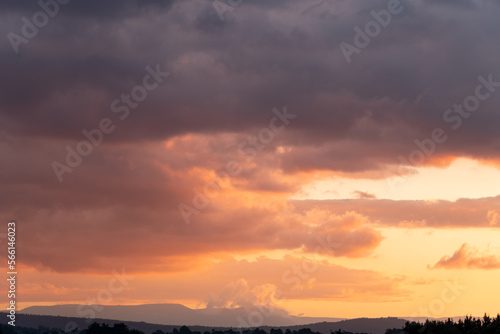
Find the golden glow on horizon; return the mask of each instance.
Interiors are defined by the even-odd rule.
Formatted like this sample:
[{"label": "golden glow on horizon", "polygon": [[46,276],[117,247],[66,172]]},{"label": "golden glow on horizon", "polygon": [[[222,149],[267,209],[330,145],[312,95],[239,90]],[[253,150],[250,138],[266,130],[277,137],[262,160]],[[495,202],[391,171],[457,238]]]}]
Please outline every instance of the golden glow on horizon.
[{"label": "golden glow on horizon", "polygon": [[447,168],[429,167],[420,167],[414,168],[417,174],[378,180],[366,179],[332,178],[321,180],[304,186],[302,190],[290,198],[299,200],[308,199],[342,199],[357,198],[355,192],[360,191],[375,195],[379,199],[408,200],[446,200],[453,201],[460,198],[476,198],[497,196],[500,192],[500,169],[494,167],[490,164],[484,164],[476,160],[465,158],[458,158]]},{"label": "golden glow on horizon", "polygon": [[[258,263],[262,257],[283,263],[285,257],[312,258],[332,266],[338,266],[354,277],[353,273],[374,273],[387,280],[387,288],[371,285],[370,275],[366,274],[366,281],[355,281],[362,294],[354,297],[347,292],[324,298],[311,297],[316,287],[320,293],[328,290],[316,282],[315,273],[305,285],[305,292],[298,298],[289,291],[285,291],[285,297],[292,295],[289,299],[280,299],[278,303],[292,314],[349,318],[359,317],[406,316],[428,316],[439,317],[469,314],[481,315],[485,312],[496,314],[497,300],[490,291],[498,281],[500,270],[457,269],[429,269],[443,257],[451,255],[465,242],[481,250],[488,250],[491,254],[500,256],[498,245],[500,230],[493,228],[424,228],[386,227],[371,221],[365,224],[381,232],[384,239],[367,257],[336,257],[304,253],[301,248],[279,249],[256,248],[246,251],[228,253],[223,251],[193,256],[193,263],[174,272],[134,273],[135,280],[122,294],[115,296],[110,304],[178,303],[194,309],[203,308],[209,295],[217,292],[238,279],[247,279],[251,288],[268,283],[256,282],[261,280],[281,279],[284,269],[273,277],[254,278],[251,265],[240,266],[241,262]],[[287,202],[289,195],[288,189],[298,189],[301,181],[306,184],[300,194],[296,194],[290,199],[335,199],[356,198],[354,191],[366,192],[378,198],[432,201],[442,199],[453,201],[460,197],[475,198],[499,195],[500,185],[500,170],[493,166],[469,159],[457,159],[447,168],[429,167],[416,168],[417,174],[390,181],[385,179],[375,180],[342,178],[325,179],[326,172],[291,174],[264,170],[258,175],[264,182],[257,186],[252,179],[240,179],[237,175],[228,179],[218,194],[211,200],[210,213],[204,213],[205,217],[213,217],[216,222],[224,215],[227,208],[244,208],[247,212],[270,211],[268,226],[302,216],[291,209],[294,205]],[[22,296],[18,299],[21,306],[85,303],[108,284],[110,277],[109,272],[104,274],[56,273],[27,267],[23,269]],[[469,288],[439,314],[425,314],[420,311],[439,295],[447,282],[459,278]],[[216,179],[215,171],[209,166],[197,166],[181,172],[166,168],[165,172],[195,180],[190,186],[202,188]],[[278,191],[266,189],[267,181],[275,181]],[[492,222],[500,211],[492,207]],[[179,143],[167,142],[164,147],[170,149]],[[266,273],[269,267],[254,265]],[[343,285],[332,278],[332,286]],[[245,268],[242,272],[233,273],[238,268]],[[244,166],[253,169],[252,162]],[[182,140],[193,140],[190,135]],[[219,266],[227,271],[218,271]],[[225,226],[217,226],[222,231]]]}]

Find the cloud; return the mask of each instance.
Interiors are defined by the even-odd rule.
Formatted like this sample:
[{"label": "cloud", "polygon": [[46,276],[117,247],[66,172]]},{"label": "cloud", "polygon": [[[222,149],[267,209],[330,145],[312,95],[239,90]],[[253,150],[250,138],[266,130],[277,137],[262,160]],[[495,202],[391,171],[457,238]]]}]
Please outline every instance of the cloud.
[{"label": "cloud", "polygon": [[[36,268],[61,272],[106,272],[111,267],[125,267],[132,272],[177,272],[190,271],[192,267],[200,267],[207,256],[219,257],[229,253],[242,253],[279,250],[303,250],[310,253],[317,252],[333,257],[361,257],[369,255],[382,241],[381,233],[368,226],[363,226],[363,217],[351,212],[341,216],[326,216],[313,211],[299,213],[280,205],[266,207],[254,204],[250,207],[244,206],[222,210],[214,203],[214,208],[204,212],[196,222],[189,225],[185,224],[178,211],[147,207],[128,208],[124,205],[115,206],[108,209],[71,211],[67,210],[39,210],[27,211],[18,219],[26,227],[30,227],[30,232],[24,235],[26,245],[20,252],[25,264]],[[45,234],[45,238],[37,238],[41,234]],[[50,235],[43,232],[51,229]],[[44,222],[43,227],[37,222]],[[322,221],[323,216],[329,220]]]},{"label": "cloud", "polygon": [[[274,259],[262,256],[254,260],[239,260],[229,259],[220,263],[211,270],[221,274],[216,276],[225,280],[234,280],[222,291],[233,291],[237,286],[242,291],[247,291],[259,286],[259,291],[264,291],[265,301],[272,297],[279,306],[280,300],[295,299],[321,299],[359,301],[365,302],[397,300],[411,294],[406,288],[405,283],[396,277],[389,277],[375,271],[353,269],[338,265],[332,262],[325,261],[321,257],[308,255],[301,257],[287,255],[282,258]],[[245,277],[246,284],[237,283],[241,277]]]},{"label": "cloud", "polygon": [[[51,161],[65,159],[65,148],[54,139],[23,138],[4,135],[0,144],[0,153],[6,157],[0,177],[5,191],[0,196],[1,219],[18,219],[28,230],[24,237],[27,244],[21,251],[26,264],[61,272],[108,271],[110,266],[130,266],[129,271],[154,271],[177,272],[189,270],[190,266],[203,266],[202,257],[208,253],[218,257],[226,253],[300,249],[307,253],[319,252],[334,257],[367,257],[384,241],[380,229],[386,226],[419,228],[496,227],[495,213],[498,209],[498,197],[449,201],[399,201],[379,199],[330,200],[326,201],[288,201],[289,196],[317,178],[316,173],[289,174],[280,169],[279,157],[288,151],[280,134],[252,159],[238,151],[238,146],[249,135],[237,133],[221,133],[210,135],[194,134],[176,137],[164,142],[127,144],[103,143],[71,174],[66,174],[64,182],[58,183],[50,167]],[[210,197],[210,204],[197,215],[193,215],[191,225],[186,224],[179,210],[179,203],[193,205],[195,190],[203,192],[206,185],[216,182],[216,172],[223,170],[229,161],[238,161],[242,172],[221,181],[219,193]],[[130,264],[130,257],[137,259],[137,265]],[[248,133],[258,133],[258,128]]]},{"label": "cloud", "polygon": [[374,199],[377,197],[373,194],[361,191],[356,191],[352,193],[358,198],[361,199]]},{"label": "cloud", "polygon": [[[44,303],[55,291],[69,299],[85,299],[90,288],[108,283],[97,278],[123,266],[132,273],[162,276],[151,288],[145,284],[140,292],[124,291],[124,297],[139,300],[163,290],[176,298],[205,298],[210,291],[222,291],[206,300],[213,306],[257,303],[277,289],[289,291],[290,298],[315,298],[351,301],[398,301],[409,295],[391,278],[372,271],[354,270],[333,264],[334,259],[369,257],[384,242],[383,228],[498,228],[499,197],[445,201],[396,201],[379,199],[359,190],[357,199],[329,201],[289,201],[306,184],[327,176],[380,179],[412,170],[397,168],[399,155],[406,156],[438,126],[446,130],[449,137],[424,164],[444,167],[459,156],[485,160],[498,167],[500,142],[500,94],[496,92],[454,132],[443,119],[443,112],[475,91],[478,74],[500,80],[498,70],[500,5],[496,2],[480,2],[483,6],[466,6],[466,1],[408,1],[403,12],[348,65],[339,48],[339,42],[353,42],[355,26],[362,27],[373,18],[369,11],[386,8],[386,0],[354,1],[251,0],[244,3],[221,22],[210,1],[71,1],[16,54],[7,38],[0,39],[0,141],[1,169],[0,220],[16,219],[21,226],[23,246],[18,251],[26,270],[34,270],[32,284],[42,275],[60,274],[62,278],[33,288],[32,298]],[[50,163],[65,160],[67,144],[74,147],[83,139],[82,130],[94,129],[103,117],[110,118],[118,127],[59,184]],[[143,80],[146,65],[157,66],[172,74],[121,122],[110,104]],[[261,150],[253,160],[239,153],[238,145],[268,125],[273,109],[285,106],[298,117]],[[187,225],[179,211],[179,203],[193,204],[194,193],[214,181],[230,160],[238,162],[242,170],[226,181],[204,210]],[[39,8],[34,2],[1,1],[0,30],[21,34],[23,16],[31,17]],[[464,246],[450,257],[441,259],[434,267],[494,268],[499,259]],[[287,252],[308,258],[316,254],[332,262],[310,262],[299,257],[253,261],[221,261],[222,272],[211,271],[209,282],[201,274],[186,288],[194,273],[210,271],[211,260],[264,252]],[[318,271],[304,279],[294,274],[294,269],[318,263]],[[79,292],[72,280],[86,287]],[[93,278],[92,285],[80,277]]]},{"label": "cloud", "polygon": [[[107,271],[110,266],[127,266],[128,270],[178,272],[200,264],[199,258],[209,254],[219,256],[226,253],[268,250],[301,250],[314,253],[319,246],[320,251],[331,256],[361,257],[369,255],[382,242],[382,235],[371,223],[368,218],[351,209],[335,213],[310,207],[298,210],[286,201],[290,193],[299,189],[302,183],[313,175],[286,175],[276,170],[274,158],[275,148],[270,145],[252,161],[236,150],[242,136],[235,134],[222,134],[214,136],[195,136],[178,138],[167,142],[129,145],[101,145],[59,184],[50,168],[51,160],[65,156],[63,147],[53,146],[53,140],[40,141],[6,136],[0,152],[14,158],[5,161],[0,175],[5,191],[1,197],[2,219],[17,219],[30,230],[24,237],[28,245],[21,251],[27,265],[63,272]],[[210,204],[198,214],[192,216],[192,223],[187,225],[179,209],[180,202],[192,206],[196,191],[204,192],[208,183],[219,189],[216,195],[208,194]],[[224,170],[228,160],[240,162],[241,173],[225,179],[217,179],[215,171]],[[136,261],[136,265],[130,263],[130,258],[140,259],[144,257],[144,261]],[[38,150],[37,145],[45,149]]]},{"label": "cloud", "polygon": [[[18,219],[28,230],[24,237],[28,243],[21,251],[26,264],[61,272],[88,271],[108,271],[110,266],[130,266],[131,271],[154,271],[177,272],[189,270],[190,266],[204,265],[200,259],[205,254],[221,255],[225,253],[270,250],[302,250],[308,253],[319,252],[334,257],[368,257],[384,239],[379,229],[388,226],[417,228],[428,227],[448,228],[469,227],[489,228],[498,226],[495,214],[498,210],[498,197],[449,201],[401,201],[378,199],[331,200],[323,201],[289,201],[288,196],[316,178],[314,173],[287,174],[279,170],[276,157],[286,152],[280,135],[252,160],[238,152],[238,144],[248,136],[236,133],[223,133],[215,135],[193,135],[177,137],[163,143],[101,144],[72,174],[66,174],[64,183],[57,182],[50,167],[51,162],[64,156],[64,146],[54,145],[54,139],[19,138],[6,135],[0,145],[0,152],[6,157],[0,177],[5,191],[0,197],[1,219]],[[224,170],[228,161],[238,161],[242,172],[227,179],[220,179],[220,192],[210,199],[210,203],[200,214],[192,216],[192,225],[186,225],[178,207],[179,203],[192,204],[196,188],[203,193],[205,185],[215,182],[216,171]],[[130,264],[130,257],[138,259],[137,265]]]},{"label": "cloud", "polygon": [[488,221],[491,226],[495,226],[500,225],[500,216],[496,210],[489,210],[487,213],[487,217]]},{"label": "cloud", "polygon": [[[7,38],[1,41],[0,120],[6,133],[18,137],[53,138],[63,147],[67,140],[81,140],[81,131],[95,126],[102,117],[115,117],[110,107],[112,101],[141,81],[145,66],[159,64],[172,74],[164,84],[144,101],[107,141],[126,143],[161,141],[191,133],[210,134],[225,132],[247,133],[267,121],[269,110],[286,104],[302,117],[282,139],[291,150],[280,159],[280,168],[287,173],[318,170],[352,173],[387,171],[391,165],[399,165],[398,155],[406,156],[416,148],[414,140],[426,138],[435,127],[443,127],[451,137],[426,164],[441,164],[443,157],[460,156],[498,160],[499,135],[497,130],[499,94],[495,94],[454,133],[442,119],[443,112],[474,91],[478,75],[488,76],[497,66],[498,45],[494,43],[498,24],[494,14],[500,12],[500,6],[493,2],[467,7],[446,1],[405,3],[405,9],[348,67],[338,46],[341,41],[353,42],[353,26],[362,26],[372,18],[369,11],[386,8],[386,1],[379,0],[368,3],[335,1],[306,3],[296,0],[269,2],[260,1],[246,2],[221,22],[211,3],[204,0],[184,1],[130,1],[72,3],[65,6],[38,35],[22,48],[21,56],[15,55]],[[23,15],[29,15],[40,8],[13,1],[2,3],[2,30],[20,33]]]},{"label": "cloud", "polygon": [[444,256],[435,264],[429,268],[437,269],[435,268],[454,269],[500,269],[500,257],[480,252],[479,250],[465,243],[451,256]]},{"label": "cloud", "polygon": [[[149,0],[139,1],[135,0],[111,1],[104,3],[94,0],[90,0],[84,3],[77,2],[73,2],[60,6],[64,9],[61,15],[68,16],[73,16],[78,19],[85,18],[89,18],[110,19],[114,20],[137,16],[137,10],[147,11],[145,10],[164,10],[170,8],[176,0],[167,0],[163,1],[155,0]],[[41,10],[40,6],[36,3],[25,3],[11,0],[7,0],[0,3],[0,8],[6,13],[20,13],[24,14]]]},{"label": "cloud", "polygon": [[374,199],[315,200],[293,201],[289,202],[300,210],[312,207],[317,207],[323,210],[327,210],[333,213],[339,213],[354,210],[358,213],[369,218],[374,223],[380,226],[392,226],[410,228],[461,228],[465,227],[486,228],[496,228],[498,221],[496,214],[500,196],[473,199],[462,198],[455,201],[441,200],[398,200]]},{"label": "cloud", "polygon": [[[277,287],[272,284],[263,284],[250,288],[247,281],[242,278],[227,285],[215,295],[209,295],[206,299],[206,308],[240,308],[250,309],[258,306],[262,306],[275,308],[277,307],[276,302]],[[287,314],[286,311],[282,310],[283,311]]]},{"label": "cloud", "polygon": [[[400,301],[413,295],[411,287],[414,283],[402,278],[371,270],[354,269],[339,265],[332,261],[325,261],[325,257],[308,255],[304,256],[284,255],[273,258],[263,256],[250,260],[238,260],[228,256],[216,261],[206,260],[202,266],[191,266],[188,271],[170,272],[163,272],[159,270],[151,274],[136,275],[129,272],[129,265],[124,269],[127,277],[133,277],[125,289],[114,296],[113,303],[137,304],[188,301],[199,307],[221,307],[253,309],[264,306],[286,314],[287,301],[302,300],[346,301],[363,303]],[[114,276],[111,269],[97,273],[59,273],[34,269],[23,265],[23,285],[26,291],[18,300],[25,305],[32,303],[86,303],[88,298],[96,296],[100,290],[108,288],[108,284]],[[122,272],[119,266],[111,266],[115,271]]]}]

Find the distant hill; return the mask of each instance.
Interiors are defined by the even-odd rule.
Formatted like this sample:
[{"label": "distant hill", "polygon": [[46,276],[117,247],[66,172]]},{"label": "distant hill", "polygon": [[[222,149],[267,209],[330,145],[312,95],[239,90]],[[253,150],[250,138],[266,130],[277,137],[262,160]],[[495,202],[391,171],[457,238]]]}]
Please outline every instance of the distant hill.
[{"label": "distant hill", "polygon": [[[95,322],[108,324],[110,326],[117,323],[123,323],[133,329],[137,329],[147,334],[150,334],[159,329],[165,332],[169,331],[171,332],[174,328],[178,328],[181,326],[172,326],[157,324],[152,324],[144,322],[123,321],[108,319],[92,319],[90,322],[89,319],[73,317],[53,316],[34,315],[26,314],[16,314],[16,326],[30,328],[38,329],[40,326],[52,329],[54,328],[66,331],[74,327],[68,328],[68,324],[76,324],[78,329],[86,329],[91,323]],[[219,328],[217,327],[190,326],[193,330],[202,331],[211,331],[212,328]],[[9,320],[6,316],[6,312],[0,312],[0,324],[6,324]]]},{"label": "distant hill", "polygon": [[[20,313],[25,314],[58,316],[75,317],[84,317],[88,316],[114,320],[135,321],[167,325],[189,325],[235,327],[241,327],[245,326],[242,322],[238,320],[240,318],[251,326],[253,317],[249,315],[258,309],[253,309],[247,310],[242,308],[232,309],[217,308],[191,309],[179,304],[156,304],[134,305],[95,305],[94,309],[87,305],[65,304],[67,305],[43,306],[34,306],[23,309]],[[283,311],[276,310],[270,314],[263,314],[260,325],[265,326],[286,326],[301,325],[319,322],[334,322],[345,319],[338,318],[299,317],[289,315]]]},{"label": "distant hill", "polygon": [[[148,334],[150,334],[157,330],[161,330],[165,332],[172,332],[174,328],[179,328],[181,324],[175,326],[169,325],[154,324],[143,322],[126,321],[107,319],[95,319],[91,320],[83,318],[55,316],[47,316],[23,314],[17,314],[16,326],[31,328],[38,328],[41,326],[51,328],[58,328],[64,330],[69,323],[76,323],[79,329],[87,328],[90,323],[95,322],[104,323],[111,325],[118,323],[124,323],[131,328],[140,330]],[[339,329],[354,333],[363,333],[384,334],[386,329],[391,328],[402,328],[406,320],[395,318],[377,318],[373,319],[363,318],[358,319],[353,319],[336,322],[322,322],[313,324],[297,326],[276,326],[271,328],[281,328],[283,332],[287,329],[296,330],[303,328],[310,328],[311,330],[326,334],[330,334],[330,330],[335,331]],[[207,331],[211,332],[212,329],[220,330],[229,329],[221,326],[189,326],[191,330],[203,332]],[[0,324],[6,324],[8,320],[4,313],[0,313]],[[268,331],[271,327],[266,326],[259,327]]]},{"label": "distant hill", "polygon": [[[318,332],[328,334],[332,331],[340,330],[355,333],[363,333],[384,334],[387,329],[400,328],[404,327],[407,320],[393,317],[387,318],[362,318],[338,321],[339,322],[323,322],[311,324],[306,326],[314,332]],[[288,328],[297,330],[303,327],[297,326],[286,327]]]}]

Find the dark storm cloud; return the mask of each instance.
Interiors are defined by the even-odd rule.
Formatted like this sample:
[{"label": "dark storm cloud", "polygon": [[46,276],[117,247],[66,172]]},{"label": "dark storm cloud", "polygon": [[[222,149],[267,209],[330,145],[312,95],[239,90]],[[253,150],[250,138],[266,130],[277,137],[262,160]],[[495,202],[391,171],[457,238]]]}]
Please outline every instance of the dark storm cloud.
[{"label": "dark storm cloud", "polygon": [[[168,81],[136,110],[130,121],[109,140],[126,141],[160,139],[187,132],[238,131],[260,124],[270,108],[286,104],[301,112],[301,120],[295,128],[313,143],[321,145],[348,137],[360,140],[362,145],[375,141],[381,145],[380,153],[389,157],[387,161],[396,163],[398,154],[408,153],[416,136],[425,137],[435,126],[448,126],[442,121],[443,112],[473,91],[477,76],[493,73],[496,79],[498,42],[496,13],[500,10],[496,4],[485,2],[483,7],[449,13],[439,4],[402,2],[404,9],[359,55],[355,54],[351,65],[347,64],[338,46],[343,41],[353,44],[354,26],[362,27],[372,18],[369,11],[387,8],[387,1],[364,3],[333,1],[310,1],[246,2],[232,12],[227,12],[225,21],[221,21],[210,2],[200,0],[165,4],[136,2],[70,3],[29,43],[21,46],[21,54],[15,55],[6,39],[2,45],[0,96],[3,124],[14,134],[51,136],[77,139],[81,130],[110,115],[110,102],[140,81],[145,66],[159,64],[173,74]],[[455,143],[470,155],[478,147],[498,141],[496,124],[500,121],[496,106],[500,98],[494,95],[460,130],[459,137],[445,145],[456,155]],[[394,148],[392,135],[385,128],[406,128],[400,147]],[[362,118],[372,122],[372,131],[367,134],[356,133],[356,128]],[[20,15],[32,12],[16,2],[3,3]],[[85,105],[60,97],[78,92],[88,101]],[[20,29],[21,22],[10,18],[5,28]],[[372,162],[359,168],[378,168]],[[139,6],[148,7],[146,11],[131,11]]]},{"label": "dark storm cloud", "polygon": [[477,7],[477,4],[470,0],[425,0],[424,3],[428,5],[437,4],[443,5],[449,9],[451,6],[451,8],[455,7],[469,9],[473,9]]},{"label": "dark storm cloud", "polygon": [[[210,0],[157,1],[72,1],[66,6],[15,53],[7,33],[22,34],[23,16],[29,18],[41,8],[32,1],[0,1],[0,151],[3,157],[0,167],[2,220],[18,217],[33,231],[26,239],[34,246],[25,250],[27,262],[62,271],[73,270],[79,265],[70,252],[61,252],[56,242],[65,239],[63,247],[73,245],[82,255],[91,243],[97,248],[82,260],[82,266],[101,266],[99,252],[112,259],[121,252],[124,258],[145,245],[144,254],[175,238],[159,255],[191,253],[305,248],[314,250],[314,237],[324,231],[310,231],[300,215],[292,212],[294,229],[278,218],[282,208],[264,208],[258,213],[239,207],[229,214],[214,204],[204,215],[199,229],[194,233],[183,222],[176,205],[192,200],[192,189],[204,181],[196,171],[218,169],[237,154],[237,143],[268,125],[272,108],[287,105],[289,112],[300,116],[261,153],[255,163],[233,179],[239,190],[272,193],[296,191],[301,182],[279,179],[304,171],[319,170],[349,172],[383,171],[387,164],[399,164],[398,156],[410,153],[416,147],[413,140],[427,138],[435,127],[445,128],[450,139],[436,149],[436,155],[500,159],[500,91],[492,94],[456,131],[443,121],[443,112],[474,92],[480,75],[500,81],[498,19],[500,8],[496,2],[476,1],[472,7],[462,2],[401,1],[404,8],[348,65],[339,47],[340,42],[354,44],[354,27],[364,28],[373,18],[369,11],[386,9],[388,1],[247,0],[220,19]],[[466,226],[498,226],[496,198],[468,202],[431,204],[376,200],[335,203],[338,216],[354,210],[383,225]],[[102,117],[112,119],[117,129],[59,184],[51,166],[52,161],[64,161],[66,144],[74,147],[83,138],[82,131],[97,128]],[[148,65],[171,73],[125,120],[119,121],[110,104],[142,83]],[[379,233],[370,227],[353,231],[346,228],[340,234],[350,241],[338,255],[366,254],[382,242]],[[471,208],[479,204],[480,208],[451,222],[445,213],[460,206]],[[185,146],[167,151],[162,141],[186,134]],[[417,207],[426,212],[410,218],[397,213]],[[233,144],[222,138],[227,133],[240,137]],[[58,233],[39,240],[48,227]],[[98,225],[104,236],[91,239]],[[192,146],[201,142],[216,138],[207,146]],[[145,237],[129,244],[138,234]]]},{"label": "dark storm cloud", "polygon": [[[117,18],[121,20],[125,17],[132,17],[137,15],[137,10],[146,10],[151,9],[160,10],[169,9],[176,0],[125,0],[121,1],[117,0],[106,1],[90,0],[86,1],[76,0],[65,0],[63,4],[65,15],[72,15],[80,17],[85,17],[102,19],[109,18]],[[39,1],[25,1],[5,0],[0,3],[0,9],[5,13],[16,13],[26,15],[40,10]],[[49,3],[52,1],[43,0],[42,3]]]},{"label": "dark storm cloud", "polygon": [[[141,82],[147,66],[159,66],[172,74],[139,105],[112,135],[106,137],[106,143],[160,140],[187,133],[249,132],[267,122],[270,108],[287,105],[292,113],[301,115],[278,144],[293,147],[292,151],[280,157],[280,167],[287,172],[316,169],[349,172],[380,170],[387,164],[399,164],[398,155],[406,156],[416,148],[414,141],[428,138],[434,128],[441,127],[450,139],[436,149],[437,155],[498,159],[500,140],[498,131],[500,94],[496,91],[455,131],[442,119],[446,110],[473,93],[480,75],[500,81],[498,66],[498,16],[500,8],[496,2],[478,1],[466,9],[457,2],[402,1],[403,10],[358,54],[352,54],[352,64],[347,64],[339,47],[340,42],[354,43],[354,26],[363,27],[374,18],[370,12],[387,9],[388,1],[246,1],[220,19],[211,1],[194,0],[190,1],[129,1],[89,2],[75,1],[60,6],[60,12],[15,54],[7,37],[0,40],[0,125],[9,135],[59,139],[65,141],[82,139],[81,130],[96,128],[103,116],[114,120],[118,117],[111,109],[112,102]],[[40,7],[29,7],[28,2],[8,1],[0,5],[5,9],[0,26],[5,33],[21,33],[21,16],[29,16]]]}]

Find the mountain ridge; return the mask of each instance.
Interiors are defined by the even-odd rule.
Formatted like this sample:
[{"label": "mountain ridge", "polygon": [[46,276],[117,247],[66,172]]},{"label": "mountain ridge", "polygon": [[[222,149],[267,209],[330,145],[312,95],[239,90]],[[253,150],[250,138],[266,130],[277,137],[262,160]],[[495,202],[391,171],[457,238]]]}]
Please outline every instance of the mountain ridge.
[{"label": "mountain ridge", "polygon": [[181,304],[162,303],[158,304],[124,305],[103,305],[63,304],[48,306],[31,306],[18,311],[22,314],[92,318],[101,318],[113,320],[135,321],[167,325],[177,324],[191,326],[247,327],[270,326],[286,326],[303,325],[321,322],[334,322],[346,319],[344,318],[322,317],[303,317],[291,315],[279,308],[267,309],[257,306],[249,309],[241,308],[214,308],[192,309]]},{"label": "mountain ridge", "polygon": [[[106,324],[110,326],[119,323],[124,323],[130,328],[142,331],[146,334],[151,334],[156,331],[160,330],[166,333],[172,332],[174,328],[178,329],[183,325],[168,325],[154,324],[145,322],[127,321],[97,318],[95,319],[89,319],[74,317],[34,315],[23,313],[18,314],[16,326],[38,329],[39,327],[60,329],[66,332],[72,331],[75,327],[68,328],[68,324],[73,324],[79,329],[84,329],[94,322]],[[328,334],[339,329],[353,333],[385,334],[386,329],[393,328],[402,328],[407,320],[398,318],[391,317],[389,318],[368,318],[348,319],[337,322],[323,322],[312,324],[288,326],[258,326],[258,328],[268,331],[272,328],[277,329],[282,329],[284,333],[288,329],[295,330],[293,329],[310,328],[312,331],[324,334]],[[218,330],[238,329],[238,327],[210,326],[188,326],[192,331],[209,332],[213,329]],[[6,324],[8,320],[5,312],[0,312],[0,324]]]}]

